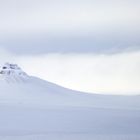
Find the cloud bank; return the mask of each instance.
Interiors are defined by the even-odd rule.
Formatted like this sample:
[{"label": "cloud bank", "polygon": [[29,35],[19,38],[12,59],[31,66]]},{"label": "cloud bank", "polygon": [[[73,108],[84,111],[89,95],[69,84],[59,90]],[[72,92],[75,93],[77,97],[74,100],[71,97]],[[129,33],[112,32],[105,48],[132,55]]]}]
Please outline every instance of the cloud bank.
[{"label": "cloud bank", "polygon": [[[73,0],[20,0],[0,0],[0,20],[1,18],[0,27],[0,45],[4,46],[8,49],[14,53],[24,55],[28,54],[59,53],[90,53],[88,52],[97,53],[104,53],[113,50],[121,51],[128,47],[134,48],[134,46],[140,46],[140,38],[139,40],[140,32],[140,1],[138,0]],[[136,49],[140,49],[140,47],[136,47]]]}]

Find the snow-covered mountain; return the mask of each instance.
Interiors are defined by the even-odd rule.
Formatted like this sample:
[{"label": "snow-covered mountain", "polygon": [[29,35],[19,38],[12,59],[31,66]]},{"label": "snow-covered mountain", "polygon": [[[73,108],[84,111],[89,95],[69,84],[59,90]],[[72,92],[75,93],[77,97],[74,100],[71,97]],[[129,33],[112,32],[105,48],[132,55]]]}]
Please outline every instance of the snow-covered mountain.
[{"label": "snow-covered mountain", "polygon": [[116,140],[124,138],[125,140],[134,139],[140,139],[140,96],[116,96],[106,95],[90,94],[71,90],[29,75],[25,73],[22,69],[15,64],[6,63],[1,67],[0,74],[0,139],[12,140],[19,139],[35,139],[64,140],[62,139],[69,140],[73,139],[79,140],[83,140],[87,139],[91,140],[95,139],[101,139]]}]

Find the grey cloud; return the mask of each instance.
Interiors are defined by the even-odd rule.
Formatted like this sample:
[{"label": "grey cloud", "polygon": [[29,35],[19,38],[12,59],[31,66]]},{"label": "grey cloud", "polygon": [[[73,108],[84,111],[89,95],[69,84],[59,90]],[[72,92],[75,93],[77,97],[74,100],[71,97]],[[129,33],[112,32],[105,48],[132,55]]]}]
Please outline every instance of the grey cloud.
[{"label": "grey cloud", "polygon": [[140,34],[140,20],[139,16],[140,10],[139,8],[140,4],[140,0],[105,0],[63,0],[24,0],[0,0],[0,45],[12,52],[18,54],[38,54],[54,52],[67,53],[111,53],[130,50],[135,50],[140,49],[140,42],[139,38]]},{"label": "grey cloud", "polygon": [[140,50],[140,42],[139,37],[140,35],[122,36],[109,35],[105,35],[99,36],[95,34],[94,36],[82,36],[84,37],[78,36],[60,36],[62,37],[56,36],[39,35],[35,35],[24,37],[26,36],[19,38],[18,37],[11,40],[1,40],[0,43],[5,48],[14,53],[22,55],[31,54],[37,54],[56,53],[98,53],[96,54],[106,53],[110,54],[111,53],[116,53],[124,51],[131,51]]}]

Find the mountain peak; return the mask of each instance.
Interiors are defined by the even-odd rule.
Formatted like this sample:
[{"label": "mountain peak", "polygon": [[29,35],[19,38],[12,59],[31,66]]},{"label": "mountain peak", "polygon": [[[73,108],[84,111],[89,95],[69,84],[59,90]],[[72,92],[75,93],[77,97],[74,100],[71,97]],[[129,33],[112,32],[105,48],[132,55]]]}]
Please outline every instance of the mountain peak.
[{"label": "mountain peak", "polygon": [[6,63],[1,67],[0,72],[0,74],[4,75],[8,75],[6,76],[11,75],[16,75],[23,76],[28,75],[23,71],[22,70],[17,64]]},{"label": "mountain peak", "polygon": [[26,80],[28,76],[17,64],[6,63],[1,67],[0,68],[0,77],[9,83],[16,83],[14,82],[18,83],[17,82],[25,81]]}]

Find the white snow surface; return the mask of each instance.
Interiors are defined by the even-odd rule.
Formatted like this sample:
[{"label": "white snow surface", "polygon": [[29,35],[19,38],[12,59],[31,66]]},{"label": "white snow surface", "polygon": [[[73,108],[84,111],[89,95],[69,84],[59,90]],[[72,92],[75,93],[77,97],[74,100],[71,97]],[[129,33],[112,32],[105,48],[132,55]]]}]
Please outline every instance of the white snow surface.
[{"label": "white snow surface", "polygon": [[91,94],[74,91],[40,79],[35,77],[29,76],[24,72],[16,65],[7,63],[1,68],[0,75],[0,140],[140,140],[140,96],[120,96]]}]

